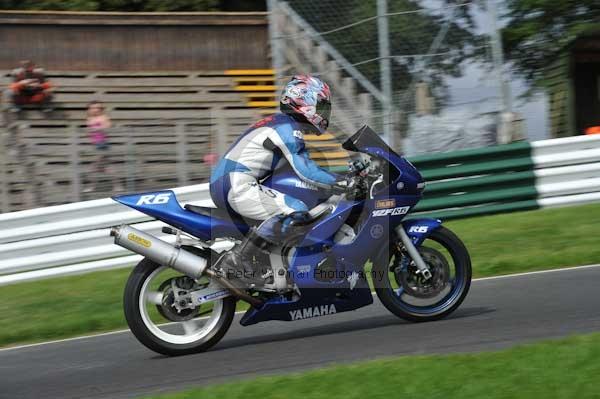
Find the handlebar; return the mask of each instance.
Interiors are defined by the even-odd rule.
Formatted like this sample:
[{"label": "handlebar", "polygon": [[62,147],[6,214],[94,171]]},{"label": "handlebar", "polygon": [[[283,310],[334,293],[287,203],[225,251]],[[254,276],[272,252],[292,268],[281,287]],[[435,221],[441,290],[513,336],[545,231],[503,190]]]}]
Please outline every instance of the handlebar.
[{"label": "handlebar", "polygon": [[349,174],[352,175],[360,175],[365,174],[362,172],[368,171],[369,165],[370,167],[370,162],[365,161],[364,163],[363,161],[359,159],[351,162],[350,161],[348,166],[349,170]]}]

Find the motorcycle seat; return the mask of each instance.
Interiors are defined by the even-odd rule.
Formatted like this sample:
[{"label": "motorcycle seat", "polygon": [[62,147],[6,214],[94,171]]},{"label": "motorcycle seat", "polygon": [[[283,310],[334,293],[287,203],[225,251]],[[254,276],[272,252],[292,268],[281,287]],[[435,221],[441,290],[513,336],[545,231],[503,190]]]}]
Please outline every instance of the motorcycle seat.
[{"label": "motorcycle seat", "polygon": [[244,218],[240,215],[228,212],[227,209],[220,208],[204,207],[188,204],[183,207],[187,210],[196,214],[218,219],[231,221],[237,224],[245,224],[251,226],[255,226],[261,223],[261,221],[252,219]]}]

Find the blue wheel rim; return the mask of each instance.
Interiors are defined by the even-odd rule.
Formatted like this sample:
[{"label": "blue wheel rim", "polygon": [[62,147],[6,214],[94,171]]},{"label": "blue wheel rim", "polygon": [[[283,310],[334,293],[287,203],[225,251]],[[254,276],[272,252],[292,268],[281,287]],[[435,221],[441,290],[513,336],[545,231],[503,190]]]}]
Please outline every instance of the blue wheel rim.
[{"label": "blue wheel rim", "polygon": [[463,292],[465,285],[465,272],[464,268],[455,258],[445,245],[439,242],[437,243],[441,245],[449,252],[452,258],[454,266],[455,274],[453,281],[452,287],[450,292],[437,302],[431,305],[425,306],[417,306],[406,303],[401,298],[403,291],[402,287],[394,291],[395,293],[394,297],[396,304],[406,312],[421,315],[429,315],[442,312],[453,305]]}]

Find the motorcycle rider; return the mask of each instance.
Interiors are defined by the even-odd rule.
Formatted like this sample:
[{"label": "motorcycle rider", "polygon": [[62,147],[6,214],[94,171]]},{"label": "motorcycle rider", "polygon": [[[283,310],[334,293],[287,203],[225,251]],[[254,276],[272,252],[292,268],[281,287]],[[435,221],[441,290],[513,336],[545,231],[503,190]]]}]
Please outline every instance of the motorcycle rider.
[{"label": "motorcycle rider", "polygon": [[317,77],[306,75],[295,75],[284,88],[280,100],[280,113],[264,118],[245,131],[229,149],[213,171],[210,180],[210,192],[214,203],[219,207],[238,214],[246,218],[263,221],[257,229],[252,229],[243,242],[221,258],[215,266],[249,284],[262,285],[262,278],[255,276],[251,261],[255,254],[281,244],[286,237],[286,231],[291,222],[308,220],[308,208],[305,203],[293,197],[262,185],[261,181],[271,175],[281,162],[287,161],[302,180],[321,189],[330,190],[335,188],[345,190],[350,183],[344,177],[333,174],[319,167],[308,155],[303,137],[306,133],[322,134],[328,127],[331,110],[330,90],[328,85]]}]

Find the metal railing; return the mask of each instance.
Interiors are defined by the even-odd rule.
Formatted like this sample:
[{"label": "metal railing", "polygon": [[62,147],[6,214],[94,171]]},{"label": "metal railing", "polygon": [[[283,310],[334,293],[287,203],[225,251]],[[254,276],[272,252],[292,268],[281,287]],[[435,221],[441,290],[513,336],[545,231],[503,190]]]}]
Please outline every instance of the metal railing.
[{"label": "metal railing", "polygon": [[[121,224],[134,224],[137,228],[161,236],[162,222],[154,221],[148,216],[117,203],[108,198],[10,213],[0,215],[0,285],[57,276],[129,266],[140,258],[113,244],[109,234],[109,226]],[[214,206],[209,196],[207,184],[174,188],[180,202],[206,206]]]},{"label": "metal railing", "polygon": [[[0,214],[0,285],[131,266],[141,258],[113,244],[109,234],[109,226],[126,223],[162,237],[161,228],[163,224],[115,202],[107,198],[10,213]],[[600,202],[600,136],[579,136],[531,143],[528,153],[536,199],[538,208]],[[206,183],[173,189],[181,202],[213,207]],[[452,152],[431,158],[452,158]],[[494,162],[485,155],[481,155],[481,162]],[[520,209],[509,205],[503,211]],[[456,179],[444,177],[445,181],[453,183]],[[487,152],[494,151],[488,147]]]}]

